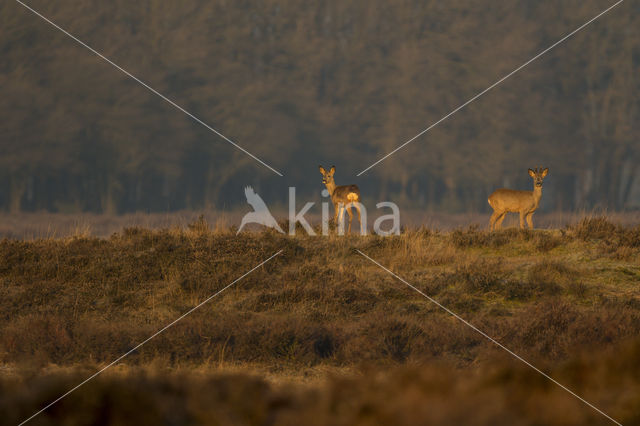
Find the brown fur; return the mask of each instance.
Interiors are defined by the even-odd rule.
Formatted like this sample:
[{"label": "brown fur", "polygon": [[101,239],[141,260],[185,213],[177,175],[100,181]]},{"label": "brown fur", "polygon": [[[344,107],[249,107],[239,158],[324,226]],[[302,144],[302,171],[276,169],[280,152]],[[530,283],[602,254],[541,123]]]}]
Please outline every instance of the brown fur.
[{"label": "brown fur", "polygon": [[339,214],[343,208],[346,210],[349,216],[349,220],[348,233],[350,233],[353,216],[351,209],[352,206],[355,207],[358,213],[358,219],[362,228],[360,207],[358,205],[352,203],[359,203],[360,197],[360,191],[357,185],[352,185],[336,186],[333,176],[335,172],[335,165],[328,172],[321,166],[318,167],[323,177],[323,181],[331,197],[335,212],[334,221],[337,225]]},{"label": "brown fur", "polygon": [[548,172],[548,168],[542,169],[541,167],[534,170],[528,169],[529,174],[534,180],[534,191],[514,190],[502,188],[495,191],[489,196],[488,201],[494,211],[490,219],[490,230],[500,229],[502,223],[507,213],[511,212],[520,214],[520,228],[525,229],[525,219],[530,229],[533,229],[532,215],[538,207],[542,194],[542,183],[544,178]]}]

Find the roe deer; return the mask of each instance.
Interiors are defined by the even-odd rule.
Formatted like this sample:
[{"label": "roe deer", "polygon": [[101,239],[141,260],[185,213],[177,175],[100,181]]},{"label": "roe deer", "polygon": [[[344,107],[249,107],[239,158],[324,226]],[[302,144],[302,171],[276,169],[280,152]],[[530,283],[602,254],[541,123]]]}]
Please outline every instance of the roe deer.
[{"label": "roe deer", "polygon": [[548,168],[542,169],[541,167],[534,170],[528,169],[529,175],[533,178],[534,184],[534,191],[514,190],[502,188],[495,191],[488,197],[488,202],[494,211],[490,219],[490,230],[500,229],[503,220],[508,212],[516,212],[520,214],[520,228],[525,229],[525,218],[530,229],[533,229],[532,215],[538,207],[542,194],[542,186],[543,180],[548,172]]},{"label": "roe deer", "polygon": [[358,204],[360,199],[360,192],[357,185],[352,185],[336,186],[333,176],[335,172],[335,166],[332,166],[328,172],[321,166],[318,167],[323,177],[322,183],[325,184],[331,198],[335,211],[334,222],[338,225],[338,217],[342,218],[343,214],[342,209],[345,209],[349,215],[349,223],[348,232],[350,235],[351,225],[353,214],[351,210],[351,206],[355,207],[358,213],[358,220],[362,229],[361,214],[360,208]]}]

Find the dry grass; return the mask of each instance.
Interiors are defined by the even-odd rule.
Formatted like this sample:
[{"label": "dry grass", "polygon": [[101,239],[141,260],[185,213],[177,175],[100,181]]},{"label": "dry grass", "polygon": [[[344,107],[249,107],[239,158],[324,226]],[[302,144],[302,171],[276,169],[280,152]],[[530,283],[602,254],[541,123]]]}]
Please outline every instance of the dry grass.
[{"label": "dry grass", "polygon": [[640,230],[591,218],[565,230],[525,231],[510,229],[492,234],[473,228],[444,233],[420,227],[396,237],[288,237],[272,232],[234,234],[233,230],[198,220],[185,227],[156,230],[129,228],[104,239],[80,235],[61,239],[5,240],[0,241],[0,305],[4,320],[0,326],[1,418],[19,420],[198,303],[282,248],[279,256],[127,358],[120,369],[105,375],[42,416],[41,420],[88,423],[109,411],[108,424],[122,421],[239,424],[274,423],[383,423],[488,424],[601,423],[601,417],[511,358],[354,251],[360,249],[529,360],[552,373],[625,424],[640,420],[640,376],[637,365],[640,325]]},{"label": "dry grass", "polygon": [[[162,213],[133,213],[121,215],[95,214],[90,213],[72,214],[40,212],[13,214],[0,211],[0,237],[24,239],[63,238],[82,235],[87,236],[108,237],[126,227],[140,227],[154,229],[178,227],[183,228],[197,220],[199,216],[203,216],[214,231],[228,229],[234,224],[239,224],[242,217],[247,211],[249,207],[223,211],[181,211]],[[474,213],[454,214],[402,209],[402,224],[411,227],[427,226],[432,230],[450,231],[474,225],[478,229],[487,229],[490,213],[482,214]],[[566,228],[569,224],[575,224],[584,218],[598,218],[598,214],[586,212],[582,213],[555,212],[547,213],[540,212],[535,215],[535,228],[546,229]],[[606,220],[627,227],[640,223],[640,212],[609,213]],[[505,228],[518,227],[518,217],[514,214],[508,215],[504,223]],[[278,218],[287,218],[288,211],[276,208],[271,211]],[[306,215],[310,223],[320,223],[320,215],[311,213]],[[370,229],[374,217],[369,218]]]}]

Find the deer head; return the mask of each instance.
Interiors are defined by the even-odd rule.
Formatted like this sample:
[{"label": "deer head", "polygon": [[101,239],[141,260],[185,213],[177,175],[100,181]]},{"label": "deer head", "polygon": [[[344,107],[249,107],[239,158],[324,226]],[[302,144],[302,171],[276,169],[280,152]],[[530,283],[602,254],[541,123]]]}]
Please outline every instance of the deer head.
[{"label": "deer head", "polygon": [[548,174],[548,168],[541,169],[543,168],[541,167],[534,169],[528,169],[528,171],[529,175],[533,178],[535,187],[540,188],[542,187],[544,177]]},{"label": "deer head", "polygon": [[328,187],[336,184],[335,183],[333,176],[335,172],[335,166],[330,167],[332,168],[328,172],[321,166],[319,166],[320,173],[323,175],[322,183],[328,186]]}]

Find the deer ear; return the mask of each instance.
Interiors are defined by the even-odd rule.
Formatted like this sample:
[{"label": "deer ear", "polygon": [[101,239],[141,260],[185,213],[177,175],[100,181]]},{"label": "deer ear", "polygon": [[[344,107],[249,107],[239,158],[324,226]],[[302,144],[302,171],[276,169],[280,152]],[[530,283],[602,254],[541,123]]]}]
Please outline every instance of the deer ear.
[{"label": "deer ear", "polygon": [[547,168],[545,168],[542,173],[542,177],[544,178],[548,173],[549,169]]},{"label": "deer ear", "polygon": [[326,173],[325,169],[321,166],[319,166],[319,169],[320,173],[324,175],[325,173],[326,175]]},{"label": "deer ear", "polygon": [[534,170],[530,169],[528,169],[528,172],[529,174],[532,178],[535,177],[535,173]]},{"label": "deer ear", "polygon": [[332,175],[335,173],[335,166],[332,166],[330,170],[329,174]]}]

